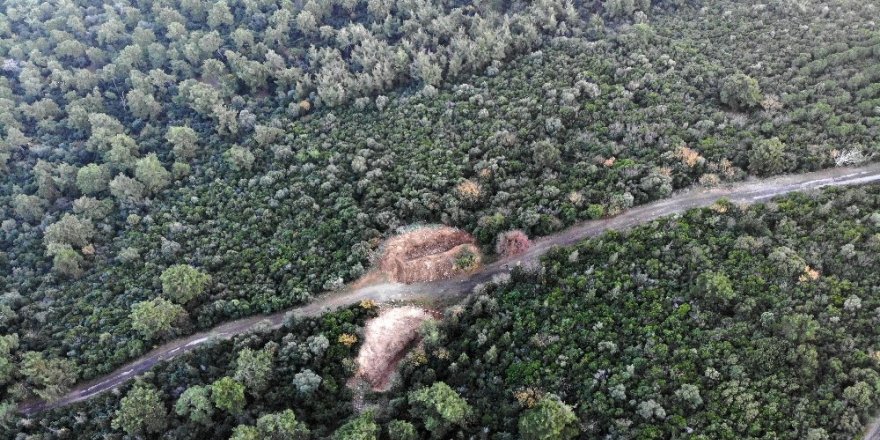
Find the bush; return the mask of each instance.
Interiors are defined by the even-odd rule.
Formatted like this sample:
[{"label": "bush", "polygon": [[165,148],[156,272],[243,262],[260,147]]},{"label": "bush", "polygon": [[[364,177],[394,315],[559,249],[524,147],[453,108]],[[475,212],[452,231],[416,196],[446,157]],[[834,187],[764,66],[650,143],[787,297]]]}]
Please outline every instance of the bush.
[{"label": "bush", "polygon": [[180,304],[185,304],[202,294],[210,280],[210,276],[187,264],[177,264],[166,269],[160,276],[163,292],[168,298]]},{"label": "bush", "polygon": [[779,138],[776,137],[759,141],[749,152],[749,170],[754,173],[760,175],[767,175],[776,174],[784,171],[789,168],[788,165],[785,144],[782,143]]},{"label": "bush", "polygon": [[497,238],[495,250],[497,254],[503,257],[508,257],[521,254],[528,250],[531,245],[531,243],[527,235],[522,230],[512,230],[500,234]]},{"label": "bush", "polygon": [[756,80],[742,73],[738,73],[726,77],[722,82],[720,94],[720,99],[723,104],[727,105],[734,110],[742,110],[751,108],[757,106],[761,101],[763,97],[758,84]]}]

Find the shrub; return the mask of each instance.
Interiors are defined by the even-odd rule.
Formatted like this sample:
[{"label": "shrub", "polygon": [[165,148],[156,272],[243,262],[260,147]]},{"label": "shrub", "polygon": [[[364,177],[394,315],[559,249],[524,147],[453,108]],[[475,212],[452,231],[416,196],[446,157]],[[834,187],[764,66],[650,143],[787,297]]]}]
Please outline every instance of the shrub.
[{"label": "shrub", "polygon": [[722,82],[720,94],[720,99],[722,103],[729,106],[734,110],[749,109],[759,104],[762,99],[762,95],[756,80],[742,73],[738,73],[726,77]]},{"label": "shrub", "polygon": [[754,173],[760,175],[765,175],[776,174],[784,171],[788,168],[787,164],[785,151],[786,147],[776,136],[772,138],[759,141],[749,152],[749,170]]},{"label": "shrub", "polygon": [[503,257],[507,257],[522,254],[532,245],[527,235],[522,230],[512,230],[500,234],[497,238],[495,249],[496,253]]},{"label": "shrub", "polygon": [[170,299],[180,304],[185,304],[203,293],[207,285],[210,280],[210,276],[187,264],[177,264],[166,269],[160,276],[163,292]]},{"label": "shrub", "polygon": [[525,440],[561,440],[573,438],[578,435],[577,418],[570,407],[557,399],[550,396],[546,396],[538,402],[536,406],[524,412],[520,418],[518,425],[521,438]]}]

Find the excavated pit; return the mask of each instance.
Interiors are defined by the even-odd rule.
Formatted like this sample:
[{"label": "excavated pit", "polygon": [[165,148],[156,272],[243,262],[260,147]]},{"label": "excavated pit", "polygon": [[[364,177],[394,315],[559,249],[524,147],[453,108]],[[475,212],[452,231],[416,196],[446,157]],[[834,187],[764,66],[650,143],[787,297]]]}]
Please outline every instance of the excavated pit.
[{"label": "excavated pit", "polygon": [[[475,244],[475,239],[468,233],[455,228],[441,226],[420,228],[388,239],[381,249],[377,269],[389,280],[407,284],[445,279],[470,272],[478,267],[482,259],[479,249]],[[463,267],[457,263],[458,258],[466,254],[472,255],[473,262]]]},{"label": "excavated pit", "polygon": [[[358,369],[355,379],[360,379],[367,383],[373,391],[381,392],[389,389],[398,365],[408,351],[419,340],[419,329],[424,321],[435,318],[438,313],[411,306],[383,309],[378,316],[367,322],[364,331],[364,341],[356,359]],[[357,381],[353,381],[349,386],[356,386]]]}]

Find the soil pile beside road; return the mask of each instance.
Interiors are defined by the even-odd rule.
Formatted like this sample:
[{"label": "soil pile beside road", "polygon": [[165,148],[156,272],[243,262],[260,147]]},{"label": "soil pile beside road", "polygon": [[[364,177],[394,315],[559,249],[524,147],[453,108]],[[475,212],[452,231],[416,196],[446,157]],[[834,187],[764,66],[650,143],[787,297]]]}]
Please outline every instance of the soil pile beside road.
[{"label": "soil pile beside road", "polygon": [[358,371],[356,377],[365,380],[371,387],[373,391],[385,391],[389,388],[398,364],[412,346],[418,342],[420,336],[419,331],[423,322],[433,318],[432,313],[420,308],[408,306],[382,310],[379,316],[367,322],[364,333],[364,342],[357,357]]},{"label": "soil pile beside road", "polygon": [[[388,280],[407,284],[447,279],[467,272],[477,267],[482,259],[479,250],[474,244],[476,239],[466,232],[455,228],[442,226],[419,228],[388,239],[381,248],[381,256],[377,266],[379,271],[386,276]],[[463,265],[458,258],[472,256],[469,264]]]}]

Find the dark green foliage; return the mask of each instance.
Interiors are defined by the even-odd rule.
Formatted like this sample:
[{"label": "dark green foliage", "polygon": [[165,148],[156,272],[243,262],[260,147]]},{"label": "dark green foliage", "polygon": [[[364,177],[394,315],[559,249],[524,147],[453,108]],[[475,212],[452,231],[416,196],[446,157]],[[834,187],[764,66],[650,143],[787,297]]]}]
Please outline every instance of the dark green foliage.
[{"label": "dark green foliage", "polygon": [[749,170],[754,173],[760,175],[768,175],[782,172],[790,168],[789,158],[786,152],[785,145],[781,142],[779,138],[775,137],[770,139],[765,139],[757,142],[749,152]]},{"label": "dark green foliage", "polygon": [[416,389],[442,380],[462,392],[480,423],[464,426],[465,438],[485,428],[501,437],[528,438],[516,425],[537,413],[525,408],[518,396],[552,392],[571,405],[584,438],[670,438],[686,436],[702,439],[766,437],[785,439],[855,437],[880,405],[880,330],[875,313],[880,305],[880,186],[844,190],[839,188],[814,195],[794,195],[744,209],[726,202],[620,233],[610,233],[572,248],[554,250],[544,261],[545,270],[538,274],[515,272],[510,283],[490,288],[472,297],[461,314],[442,322],[437,338],[444,349],[443,356],[431,355],[424,366],[404,368],[404,388]]},{"label": "dark green foliage", "polygon": [[[518,229],[535,238],[585,218],[600,218],[699,182],[712,185],[754,174],[765,175],[856,163],[876,155],[880,123],[880,46],[869,4],[772,2],[765,6],[725,0],[709,2],[621,0],[593,2],[408,2],[336,1],[51,3],[0,3],[0,293],[0,331],[21,336],[14,360],[31,351],[68,364],[85,379],[94,378],[149,350],[152,343],[234,318],[281,310],[363,274],[377,242],[412,223],[445,223],[469,230],[488,249],[499,232]],[[703,310],[728,318],[761,307],[736,295],[743,276],[720,267],[694,271],[709,253],[694,248],[681,265],[680,295],[717,295]],[[814,341],[822,339],[824,321],[801,311],[765,317],[794,348],[800,375],[826,374]],[[298,399],[339,392],[341,380],[315,365],[297,365],[295,369],[270,375],[268,393],[277,382]],[[767,249],[745,239],[742,248],[766,253],[776,276],[796,286],[814,260],[788,241]],[[186,291],[174,303],[158,298],[165,268],[185,262],[213,276],[209,287]],[[557,357],[530,359],[504,370],[504,376],[522,380],[543,376],[542,364],[559,362]],[[635,406],[652,421],[675,406],[643,394]],[[677,405],[694,405],[693,384],[704,401],[710,388],[693,381],[675,388]],[[40,389],[38,384],[13,376],[4,394],[17,399]],[[866,296],[845,292],[841,308],[865,311]],[[828,251],[855,266],[861,257],[854,245]],[[701,285],[700,273],[728,276],[735,296],[721,283]],[[600,340],[602,353],[628,354],[620,342]],[[479,196],[462,198],[455,185],[473,181]],[[306,351],[278,350],[275,362],[286,364]],[[177,378],[180,389],[165,389],[166,399],[176,398],[194,382]],[[498,346],[478,358],[504,359],[509,348]],[[316,428],[328,434],[348,413]],[[222,376],[213,370],[197,383],[206,385]],[[842,432],[826,425],[804,435]],[[767,231],[755,224],[743,228],[756,236]],[[258,380],[244,394],[257,400]],[[265,411],[255,408],[246,427]],[[215,357],[197,364],[209,369]],[[663,436],[648,428],[643,436]],[[865,394],[853,387],[853,400]]]},{"label": "dark green foliage", "polygon": [[[209,343],[170,362],[160,364],[142,378],[143,384],[121,386],[122,396],[135,395],[133,390],[144,387],[154,390],[149,393],[138,391],[138,395],[156,392],[164,408],[172,408],[171,414],[167,415],[165,428],[152,436],[173,439],[227,439],[235,433],[242,439],[282,439],[329,438],[338,427],[353,417],[352,392],[345,384],[354,372],[353,358],[357,353],[359,344],[349,347],[337,342],[339,335],[345,333],[356,334],[366,320],[376,315],[376,309],[354,307],[320,317],[292,321],[277,330],[243,335],[234,340]],[[12,423],[13,432],[49,436],[53,433],[66,432],[73,438],[97,438],[115,429],[110,426],[120,405],[120,396],[108,392],[91,400],[37,415],[28,426]],[[263,357],[262,353],[276,353],[264,391],[255,393],[233,378],[241,368],[242,360]],[[309,369],[322,378],[320,391],[307,395],[299,394],[293,379],[299,372]]]},{"label": "dark green foliage", "polygon": [[[110,57],[140,61],[143,72],[107,67],[98,79],[99,95],[112,91],[116,99],[76,97],[66,116],[36,128],[58,134],[23,133],[58,148],[33,165],[33,175],[11,166],[15,184],[0,192],[0,202],[23,193],[46,200],[44,219],[63,219],[65,199],[78,197],[77,170],[93,162],[109,168],[115,209],[103,218],[92,219],[95,255],[84,255],[79,245],[47,256],[39,229],[18,221],[4,224],[11,232],[0,235],[5,253],[0,282],[20,295],[4,301],[20,316],[11,325],[25,350],[65,353],[80,366],[85,379],[104,373],[148,349],[130,323],[130,305],[154,298],[163,269],[183,261],[213,275],[211,292],[184,304],[196,330],[230,319],[284,309],[364,272],[376,243],[404,224],[445,222],[473,232],[485,247],[501,232],[515,228],[538,237],[585,218],[598,218],[691,184],[740,179],[748,168],[759,174],[833,166],[837,148],[869,156],[878,139],[873,69],[877,39],[864,31],[869,20],[854,8],[832,7],[826,15],[793,13],[786,6],[759,8],[740,2],[721,1],[697,6],[662,4],[652,8],[647,23],[589,31],[599,39],[561,38],[530,55],[509,58],[491,67],[492,75],[470,76],[421,91],[405,90],[355,105],[316,111],[300,96],[240,92],[262,76],[269,89],[279,85],[275,69],[266,78],[252,62],[274,58],[268,51],[254,58],[259,30],[251,30],[255,43],[223,24],[212,37],[206,12],[184,11],[186,35],[199,35],[198,43],[181,36],[177,54],[186,54],[186,65],[149,48],[152,31],[161,46],[168,28],[138,26],[156,17],[174,22],[174,12],[141,12],[137,21],[100,16],[118,29],[100,28]],[[767,99],[759,110],[735,115],[717,100],[722,81],[738,71],[757,79]],[[192,165],[189,176],[154,195],[136,176],[137,162],[161,174],[149,154],[154,153],[165,170],[182,158]],[[3,77],[30,107],[40,100],[50,70],[26,66],[14,77]],[[151,91],[164,110],[156,116],[142,95],[136,117],[117,102],[133,88]],[[483,195],[465,203],[456,196],[455,186],[466,179],[478,183]],[[769,161],[755,160],[763,140],[777,137],[785,145],[782,160],[772,147]],[[773,29],[811,29],[807,32],[777,32],[774,38],[753,38],[755,22]],[[248,59],[214,60],[215,40]],[[625,13],[643,21],[636,3],[619,2]],[[236,24],[252,14],[238,5],[230,7]],[[216,72],[216,88],[188,78],[200,71],[206,82]],[[222,157],[232,148],[238,153],[234,172]],[[141,171],[155,190],[166,180]],[[88,69],[79,66],[74,77],[90,84]],[[52,273],[53,259],[61,273],[79,278],[73,282]],[[136,36],[142,52],[122,41]],[[334,89],[330,80],[320,86],[325,97]],[[15,29],[30,28],[14,17]],[[299,49],[285,44],[295,59]],[[31,222],[39,211],[25,212]],[[176,76],[170,87],[164,74]],[[115,78],[125,70],[132,78]]]}]

